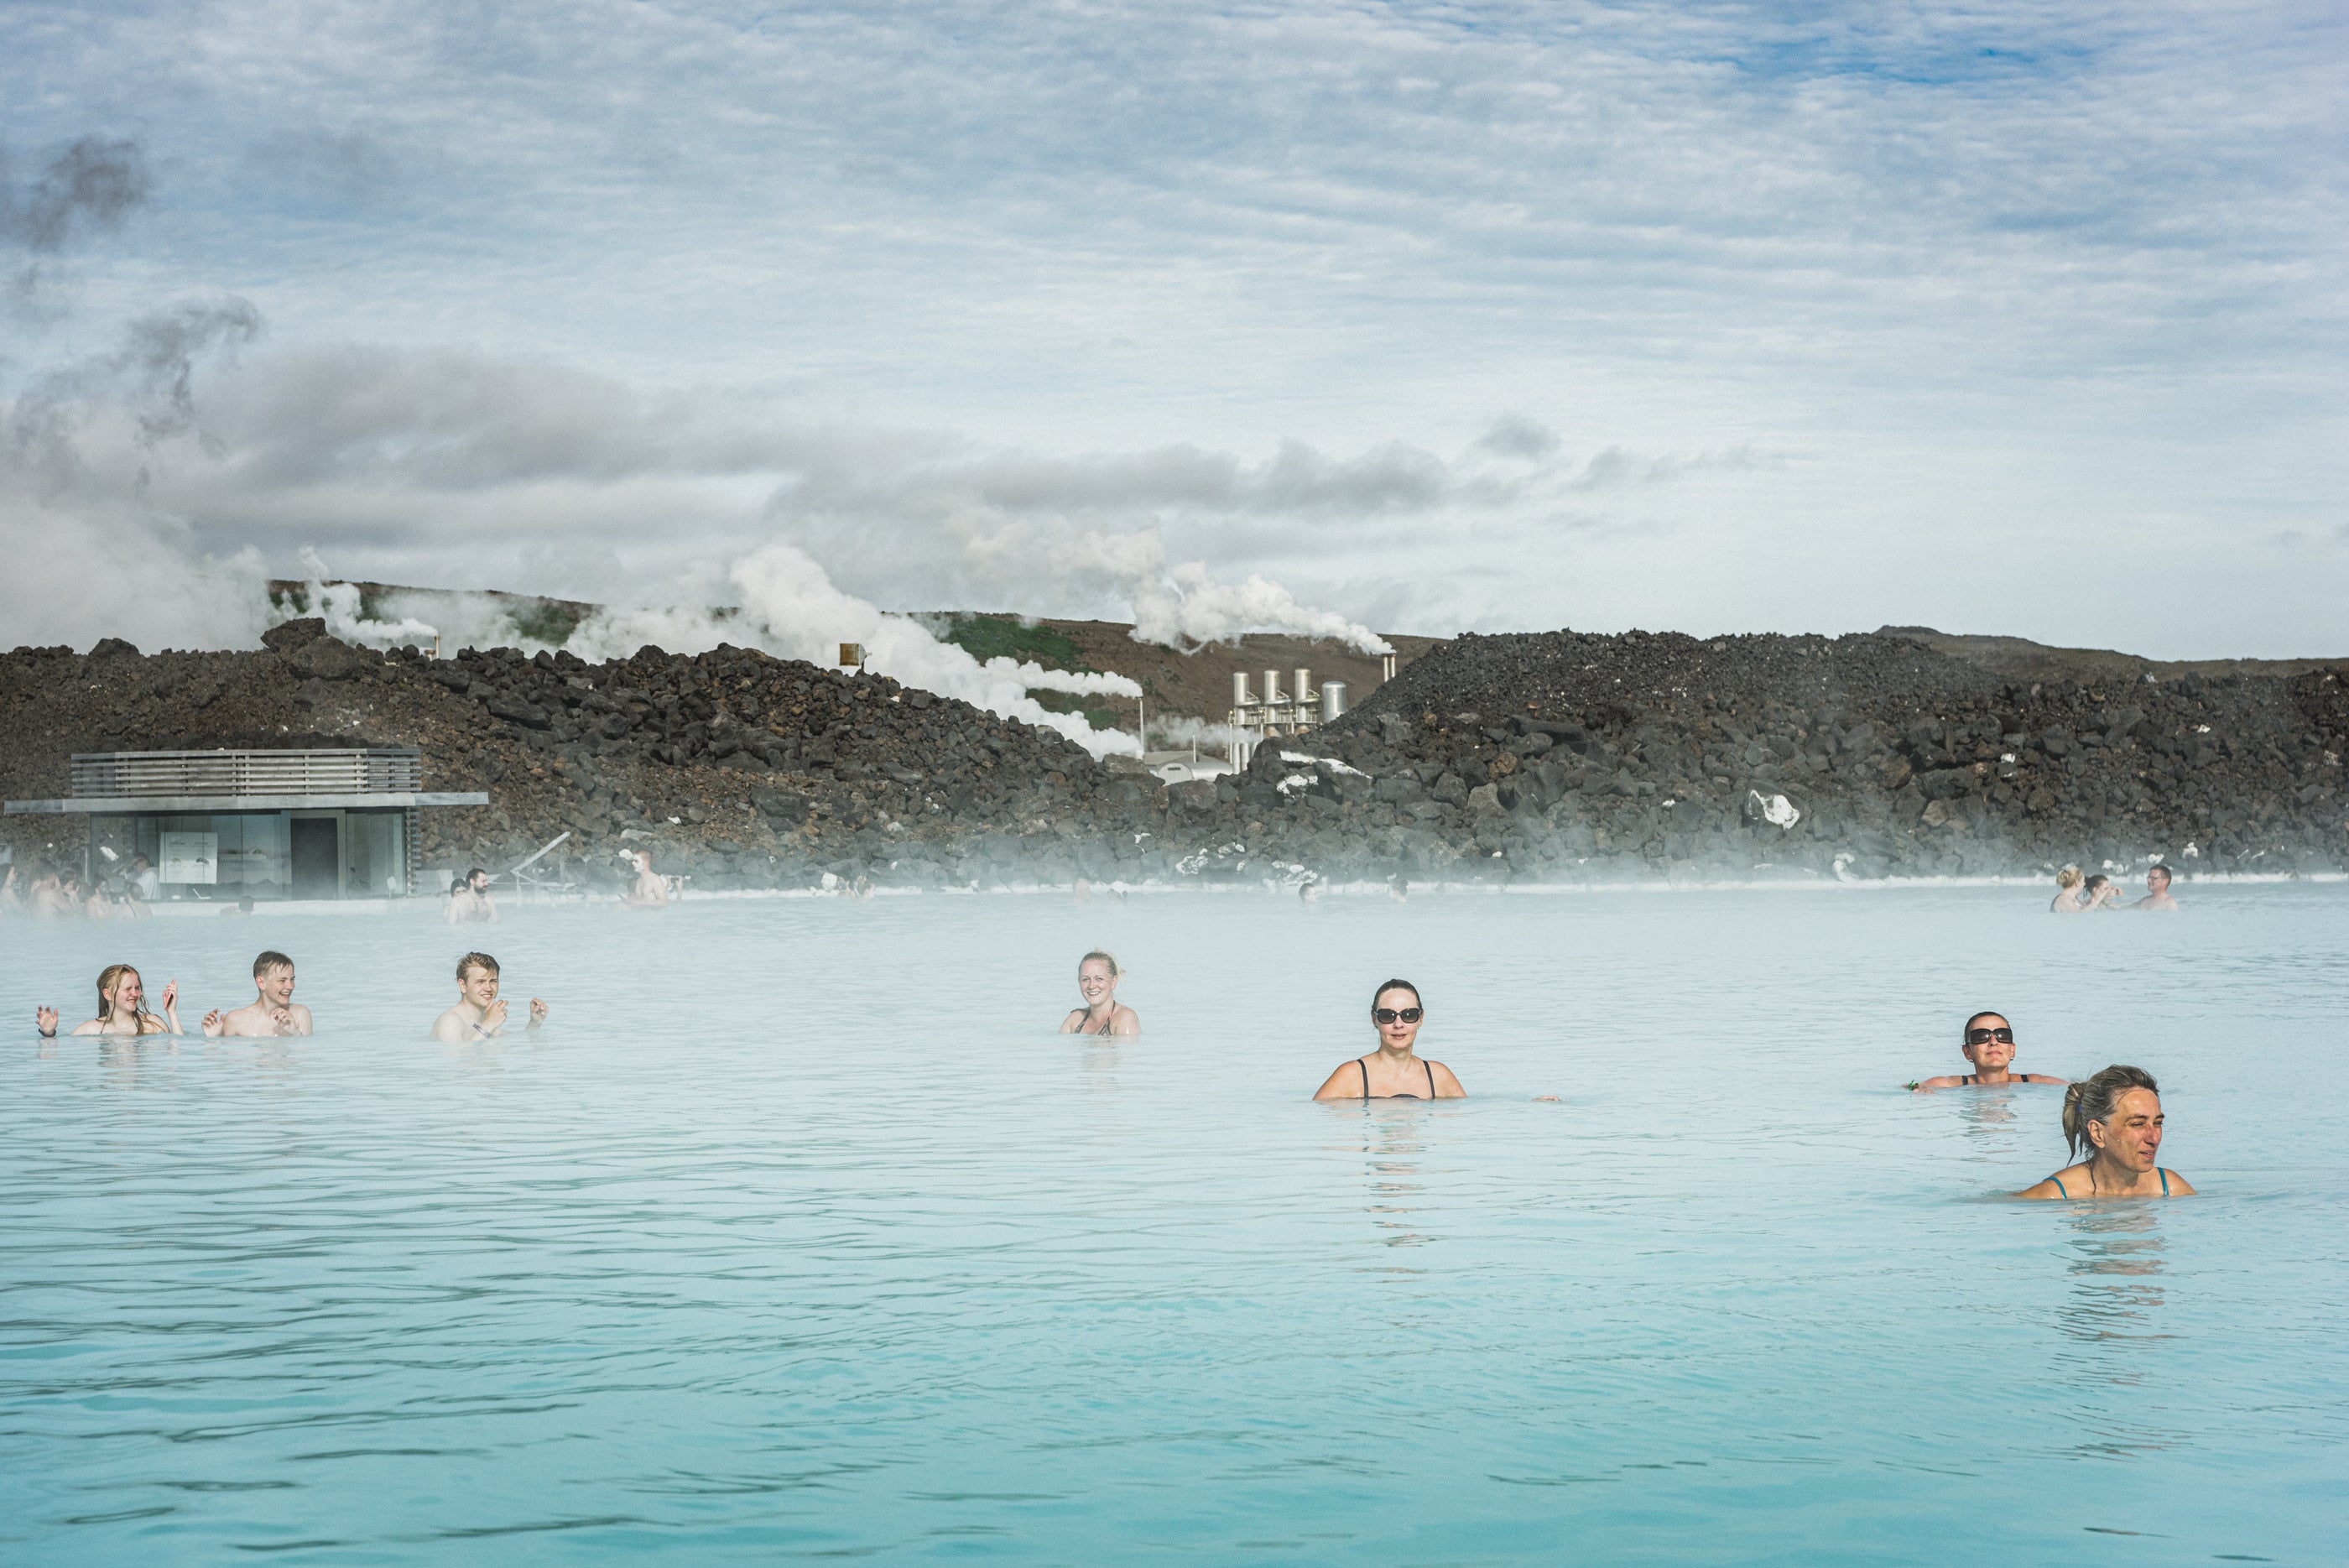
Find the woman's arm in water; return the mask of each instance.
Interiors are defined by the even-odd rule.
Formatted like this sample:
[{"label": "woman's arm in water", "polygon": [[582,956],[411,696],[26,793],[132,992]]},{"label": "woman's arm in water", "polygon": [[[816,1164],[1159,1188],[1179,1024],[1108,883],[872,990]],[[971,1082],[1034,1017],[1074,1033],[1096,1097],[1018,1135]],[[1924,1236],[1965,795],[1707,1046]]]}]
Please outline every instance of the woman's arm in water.
[{"label": "woman's arm in water", "polygon": [[1332,1071],[1312,1097],[1317,1101],[1361,1098],[1363,1081],[1357,1074],[1361,1064],[1359,1060],[1348,1060]]},{"label": "woman's arm in water", "polygon": [[1951,1075],[1939,1075],[1918,1082],[1912,1082],[1907,1086],[1913,1092],[1928,1092],[1959,1085],[1961,1081],[1959,1077]]},{"label": "woman's arm in water", "polygon": [[1442,1063],[1430,1061],[1428,1064],[1433,1077],[1436,1098],[1467,1098],[1466,1092],[1452,1071]]},{"label": "woman's arm in water", "polygon": [[1109,1033],[1123,1036],[1138,1036],[1142,1031],[1138,1015],[1133,1010],[1120,1003],[1113,1011]]}]

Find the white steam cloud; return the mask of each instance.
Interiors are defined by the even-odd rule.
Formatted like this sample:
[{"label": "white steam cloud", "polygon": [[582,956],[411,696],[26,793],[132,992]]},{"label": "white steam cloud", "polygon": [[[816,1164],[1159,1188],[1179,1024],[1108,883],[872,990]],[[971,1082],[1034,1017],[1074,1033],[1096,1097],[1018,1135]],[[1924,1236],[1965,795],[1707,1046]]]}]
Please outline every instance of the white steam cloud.
[{"label": "white steam cloud", "polygon": [[1310,638],[1336,639],[1371,656],[1393,652],[1392,645],[1363,626],[1335,613],[1301,605],[1288,590],[1256,573],[1237,584],[1215,582],[1202,562],[1172,567],[1163,581],[1136,583],[1133,587],[1134,639],[1189,651],[1209,642],[1235,640],[1248,631],[1276,629]]},{"label": "white steam cloud", "polygon": [[[482,595],[420,594],[390,597],[393,606],[427,614],[453,612],[466,623],[461,638],[446,626],[405,614],[396,620],[364,616],[358,587],[333,581],[315,548],[303,550],[308,613],[322,616],[330,634],[347,641],[380,647],[437,644],[445,656],[466,645],[508,645],[532,651],[556,645],[588,661],[626,659],[647,644],[673,653],[698,653],[729,642],[830,668],[843,642],[863,645],[868,669],[915,687],[1061,732],[1095,755],[1140,751],[1138,738],[1118,730],[1094,731],[1083,715],[1047,711],[1030,693],[1040,690],[1132,700],[1143,695],[1138,682],[1114,673],[1062,671],[999,656],[982,662],[907,616],[890,614],[838,588],[820,564],[792,544],[777,541],[738,561],[721,580],[707,570],[688,576],[665,604],[597,607],[558,645],[525,634],[509,609]],[[735,605],[716,605],[722,585]]]}]

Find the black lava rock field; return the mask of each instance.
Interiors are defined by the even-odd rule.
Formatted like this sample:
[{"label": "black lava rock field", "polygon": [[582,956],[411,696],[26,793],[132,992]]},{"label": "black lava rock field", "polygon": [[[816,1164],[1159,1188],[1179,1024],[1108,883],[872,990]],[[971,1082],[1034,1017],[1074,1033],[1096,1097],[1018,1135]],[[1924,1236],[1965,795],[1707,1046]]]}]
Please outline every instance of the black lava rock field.
[{"label": "black lava rock field", "polygon": [[[2344,672],[2018,683],[1897,635],[1695,639],[1671,634],[1465,636],[1432,649],[1333,726],[1263,744],[1245,773],[1164,787],[1132,763],[1099,764],[1061,736],[895,683],[734,649],[588,664],[568,654],[469,649],[451,659],[351,648],[300,620],[275,628],[262,652],[148,654],[110,640],[88,654],[24,648],[0,659],[0,787],[10,799],[65,795],[71,753],[214,746],[412,745],[423,749],[428,790],[487,790],[492,805],[425,813],[427,866],[506,866],[567,829],[564,863],[589,888],[616,885],[618,849],[642,846],[699,888],[799,887],[833,876],[896,885],[981,888],[1033,881],[1590,880],[1665,877],[1975,875],[2166,859],[2186,873],[2339,870],[2349,859],[2341,757],[2349,733]],[[18,861],[78,862],[78,818],[7,817]]]}]

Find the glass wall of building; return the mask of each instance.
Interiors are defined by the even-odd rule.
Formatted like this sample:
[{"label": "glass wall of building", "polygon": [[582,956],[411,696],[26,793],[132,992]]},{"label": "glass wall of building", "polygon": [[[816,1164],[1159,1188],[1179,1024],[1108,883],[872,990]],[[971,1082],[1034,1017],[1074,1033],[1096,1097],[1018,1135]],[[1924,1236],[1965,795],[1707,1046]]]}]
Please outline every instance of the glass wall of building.
[{"label": "glass wall of building", "polygon": [[221,902],[401,897],[408,893],[405,812],[327,810],[94,816],[90,820],[92,873],[99,878],[140,883],[141,897],[161,900]]}]

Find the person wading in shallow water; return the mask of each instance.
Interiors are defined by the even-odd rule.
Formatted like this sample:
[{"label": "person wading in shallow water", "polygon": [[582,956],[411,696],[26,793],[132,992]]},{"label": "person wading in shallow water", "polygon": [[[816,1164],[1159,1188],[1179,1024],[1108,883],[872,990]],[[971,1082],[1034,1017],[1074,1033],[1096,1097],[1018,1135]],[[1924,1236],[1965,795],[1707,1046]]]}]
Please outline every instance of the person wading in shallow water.
[{"label": "person wading in shallow water", "polygon": [[2031,1084],[2063,1085],[2069,1081],[2050,1075],[2014,1072],[2009,1068],[2016,1050],[2013,1030],[2005,1016],[1986,1011],[1969,1017],[1961,1030],[1961,1053],[1977,1071],[1966,1075],[1932,1077],[1909,1085],[1912,1090],[1928,1091],[1954,1087]]},{"label": "person wading in shallow water", "polygon": [[2182,1176],[2156,1163],[2165,1125],[2157,1085],[2152,1075],[2135,1066],[2115,1064],[2066,1089],[2061,1122],[2072,1154],[2087,1156],[2016,1196],[2027,1199],[2076,1199],[2118,1198],[2166,1198],[2195,1194],[2196,1189]]},{"label": "person wading in shallow water", "polygon": [[[144,1012],[142,984],[138,971],[125,963],[108,966],[98,977],[98,1016],[71,1031],[74,1035],[182,1033],[176,1013],[177,981],[167,981],[160,998],[162,1016]],[[43,1006],[36,1010],[36,1029],[43,1037],[54,1037],[59,1022],[56,1009]]]},{"label": "person wading in shallow water", "polygon": [[2130,907],[2137,909],[2159,910],[2177,910],[2181,907],[2170,893],[2172,873],[2167,866],[2156,865],[2149,868],[2147,877],[2147,896],[2137,901]]},{"label": "person wading in shallow water", "polygon": [[1465,1090],[1446,1065],[1415,1056],[1415,1042],[1425,1014],[1416,986],[1403,980],[1390,980],[1377,988],[1371,1006],[1371,1020],[1379,1033],[1379,1048],[1370,1055],[1340,1064],[1314,1095],[1316,1101],[1382,1098],[1435,1099],[1465,1097]]},{"label": "person wading in shallow water", "polygon": [[1115,989],[1123,975],[1112,955],[1099,950],[1085,954],[1079,966],[1078,981],[1083,1005],[1067,1014],[1059,1033],[1067,1033],[1133,1036],[1140,1033],[1139,1017],[1133,1009],[1115,1002]]},{"label": "person wading in shallow water", "polygon": [[295,986],[295,965],[289,956],[267,950],[255,958],[253,973],[257,993],[254,1001],[233,1011],[213,1010],[201,1023],[206,1036],[305,1036],[313,1033],[313,1021],[308,1008],[291,1002]]},{"label": "person wading in shallow water", "polygon": [[[495,959],[483,952],[468,952],[458,962],[456,976],[460,988],[460,1002],[436,1019],[431,1037],[450,1044],[499,1036],[507,1017],[508,1004],[500,995],[500,971]],[[529,1005],[528,1031],[539,1030],[549,1013],[548,1004],[533,997]]]}]

